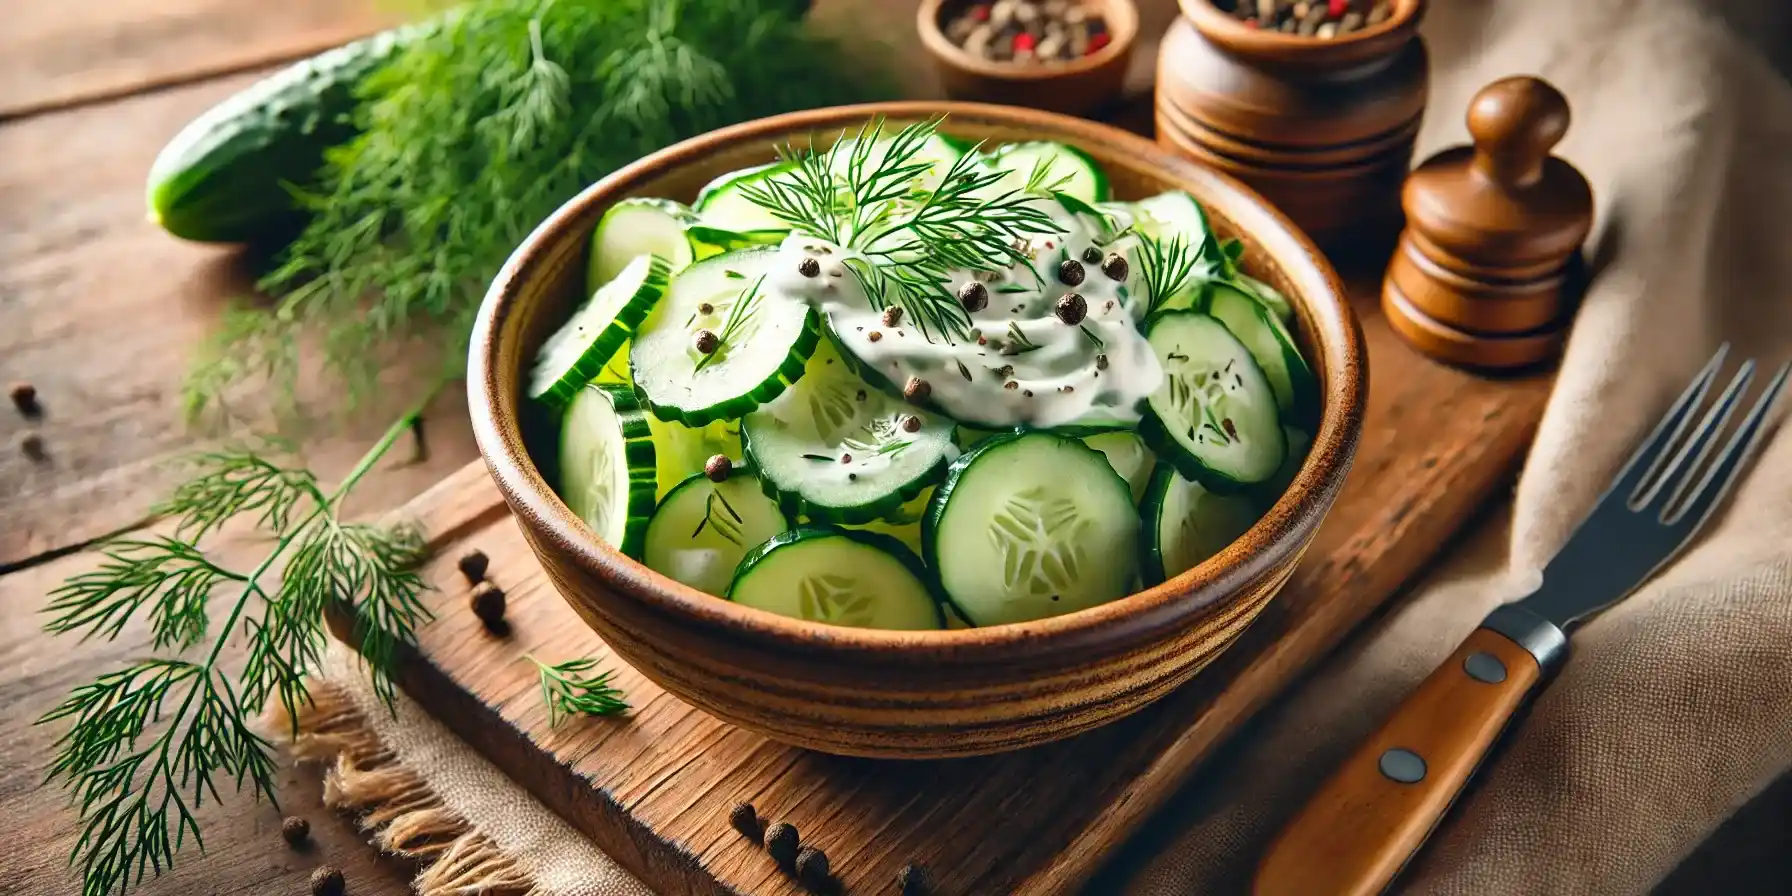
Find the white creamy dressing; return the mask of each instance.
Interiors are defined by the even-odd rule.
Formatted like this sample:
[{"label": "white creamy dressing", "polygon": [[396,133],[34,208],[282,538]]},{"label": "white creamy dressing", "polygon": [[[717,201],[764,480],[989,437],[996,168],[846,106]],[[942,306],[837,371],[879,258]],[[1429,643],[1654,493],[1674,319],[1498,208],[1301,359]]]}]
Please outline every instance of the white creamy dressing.
[{"label": "white creamy dressing", "polygon": [[[821,312],[844,347],[899,391],[913,377],[928,384],[931,404],[962,423],[993,429],[1024,425],[1043,428],[1071,425],[1131,427],[1140,420],[1143,401],[1158,388],[1165,374],[1136,324],[1148,305],[1134,238],[1125,237],[1106,247],[1096,242],[1107,234],[1104,224],[1085,215],[1072,214],[1053,199],[1040,197],[1032,204],[1053,219],[1059,233],[1032,237],[1025,249],[1033,261],[990,274],[958,269],[949,273],[951,293],[978,277],[988,290],[988,305],[971,314],[973,338],[951,340],[935,331],[930,342],[907,316],[890,327],[841,261],[855,253],[809,236],[794,233],[779,248],[780,257],[767,281],[775,292],[810,304]],[[1124,283],[1104,275],[1100,263],[1086,263],[1085,252],[1093,247],[1104,257],[1117,252],[1129,262]],[[1061,298],[1072,291],[1084,297],[1087,310],[1081,325],[1067,325],[1054,310]],[[1074,286],[1060,282],[1059,265],[1067,258],[1083,263],[1084,279]],[[799,262],[812,255],[821,264],[821,275],[810,279],[799,272]]]}]

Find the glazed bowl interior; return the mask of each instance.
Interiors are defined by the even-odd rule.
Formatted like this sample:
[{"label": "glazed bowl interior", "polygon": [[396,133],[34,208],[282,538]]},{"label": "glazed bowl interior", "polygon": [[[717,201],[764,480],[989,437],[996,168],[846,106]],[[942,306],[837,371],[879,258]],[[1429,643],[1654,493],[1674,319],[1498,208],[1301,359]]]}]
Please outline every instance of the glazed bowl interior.
[{"label": "glazed bowl interior", "polygon": [[[497,277],[478,317],[469,364],[470,405],[481,452],[538,553],[553,552],[594,577],[607,591],[704,632],[797,654],[874,650],[904,665],[959,660],[976,651],[1019,649],[1023,654],[1100,647],[1119,635],[1133,641],[1186,624],[1191,615],[1294,561],[1335,497],[1355,448],[1366,380],[1361,334],[1334,273],[1314,246],[1266,202],[1232,179],[1185,160],[1141,138],[1092,122],[1023,109],[963,103],[918,102],[865,105],[796,113],[722,129],[656,153],[605,178],[562,207],[528,236]],[[590,234],[607,207],[627,197],[666,197],[689,203],[704,184],[723,173],[770,161],[783,144],[824,146],[878,114],[895,124],[943,115],[942,133],[992,143],[1053,139],[1083,148],[1105,169],[1117,199],[1137,199],[1168,189],[1185,189],[1203,204],[1218,235],[1243,239],[1245,270],[1281,290],[1296,308],[1298,339],[1320,382],[1322,412],[1310,451],[1291,486],[1244,536],[1205,562],[1157,586],[1093,608],[1038,621],[960,630],[894,631],[837,627],[771,614],[700,592],[648,569],[598,540],[556,497],[546,440],[551,428],[521,392],[536,349],[579,303]]]}]

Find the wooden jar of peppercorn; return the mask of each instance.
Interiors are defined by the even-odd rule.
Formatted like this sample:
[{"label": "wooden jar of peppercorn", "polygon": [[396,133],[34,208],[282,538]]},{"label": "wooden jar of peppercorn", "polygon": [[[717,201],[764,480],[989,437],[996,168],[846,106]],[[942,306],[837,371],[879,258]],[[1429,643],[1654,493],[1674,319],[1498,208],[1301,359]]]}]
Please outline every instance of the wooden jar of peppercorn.
[{"label": "wooden jar of peppercorn", "polygon": [[1180,0],[1182,15],[1166,34],[1160,52],[1155,112],[1159,142],[1243,181],[1270,200],[1328,252],[1368,245],[1385,249],[1399,229],[1399,192],[1408,171],[1428,92],[1428,59],[1417,29],[1426,0]]}]

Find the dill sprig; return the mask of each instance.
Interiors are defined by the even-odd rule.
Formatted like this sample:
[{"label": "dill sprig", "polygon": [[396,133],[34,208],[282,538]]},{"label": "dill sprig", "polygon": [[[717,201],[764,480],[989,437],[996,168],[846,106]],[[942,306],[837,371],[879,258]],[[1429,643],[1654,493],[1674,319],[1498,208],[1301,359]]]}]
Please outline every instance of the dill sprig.
[{"label": "dill sprig", "polygon": [[756,312],[761,298],[761,288],[765,278],[764,273],[739,294],[729,308],[714,351],[700,358],[695,365],[693,372],[700,372],[717,359],[738,334],[740,329],[748,323]]},{"label": "dill sprig", "polygon": [[[1029,237],[1054,231],[1050,217],[1034,205],[1032,193],[1049,175],[1049,166],[1037,166],[1021,189],[997,190],[1007,173],[982,164],[975,146],[941,172],[923,155],[944,117],[912,123],[883,139],[884,120],[879,116],[852,133],[842,132],[827,152],[784,146],[779,156],[791,165],[785,173],[743,186],[741,195],[796,230],[856,252],[842,261],[877,311],[898,304],[926,339],[953,342],[967,337],[971,318],[950,292],[948,272],[958,268],[987,274],[1030,259],[1025,248]],[[939,175],[929,186],[929,173]]]},{"label": "dill sprig", "polygon": [[630,708],[621,691],[610,684],[614,675],[614,670],[607,670],[589,678],[584,676],[598,665],[597,659],[589,657],[570,660],[556,664],[546,664],[531,655],[524,656],[538,668],[543,703],[549,708],[549,727],[556,727],[563,718],[574,715],[599,716],[619,714]]},{"label": "dill sprig", "polygon": [[780,112],[883,98],[892,94],[881,65],[804,25],[800,3],[773,0],[428,0],[430,9],[449,7],[359,86],[353,118],[359,136],[331,150],[315,182],[298,188],[311,219],[260,285],[277,300],[233,309],[195,363],[184,392],[189,413],[251,416],[240,404],[290,400],[304,346],[314,347],[328,372],[343,377],[350,406],[376,394],[379,377],[401,349],[409,362],[439,362],[450,376],[459,372],[472,319],[489,282],[515,246],[552,210],[606,173],[666,145],[722,126]]},{"label": "dill sprig", "polygon": [[1189,283],[1199,256],[1198,252],[1190,247],[1183,235],[1178,234],[1167,241],[1150,237],[1141,237],[1139,259],[1140,274],[1147,291],[1147,312],[1154,311]]},{"label": "dill sprig", "polygon": [[[334,491],[324,492],[310,471],[275,464],[254,448],[198,454],[192,477],[157,509],[173,518],[173,536],[119,538],[100,546],[102,564],[65,582],[49,596],[47,630],[113,639],[135,618],[147,619],[154,647],[177,655],[139,660],[78,687],[37,722],[69,724],[55,743],[46,778],[67,788],[80,815],[80,833],[69,861],[79,869],[83,896],[119,893],[172,866],[175,854],[188,840],[204,848],[195,812],[208,800],[219,801],[222,781],[273,802],[276,782],[272,745],[252,730],[251,721],[276,698],[289,712],[308,699],[304,676],[322,658],[324,605],[337,600],[352,610],[377,691],[390,701],[394,648],[410,641],[429,614],[418,598],[424,586],[415,569],[425,545],[408,525],[385,528],[341,521],[341,501],[406,431],[420,412],[420,406],[395,422]],[[224,568],[208,557],[200,539],[238,518],[249,518],[275,539],[272,549],[247,573]],[[233,601],[202,660],[179,656],[200,647],[210,632],[211,598],[234,588]],[[248,660],[234,680],[219,663],[237,631],[248,639]],[[284,557],[286,563],[277,588],[261,582]]]},{"label": "dill sprig", "polygon": [[[706,500],[705,513],[704,517],[694,529],[690,536],[693,540],[707,528],[725,540],[738,546],[742,545],[742,534],[741,526],[745,520],[728,502],[718,489],[712,488]],[[726,515],[717,515],[716,507],[719,502]]]}]

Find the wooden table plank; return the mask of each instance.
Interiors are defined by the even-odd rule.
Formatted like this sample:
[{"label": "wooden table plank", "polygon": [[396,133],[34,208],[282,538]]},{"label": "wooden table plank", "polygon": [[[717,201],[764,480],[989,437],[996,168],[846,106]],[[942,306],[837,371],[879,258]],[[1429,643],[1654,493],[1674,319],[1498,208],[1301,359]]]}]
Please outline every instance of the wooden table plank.
[{"label": "wooden table plank", "polygon": [[[175,478],[164,462],[191,449],[196,437],[181,420],[179,388],[192,356],[231,297],[247,294],[250,278],[240,252],[176,241],[145,220],[142,179],[157,149],[185,120],[254,77],[241,76],[0,125],[0,194],[0,382],[23,380],[36,384],[46,413],[42,421],[27,421],[7,409],[0,420],[0,570],[135,524]],[[458,386],[442,397],[431,432],[432,461],[376,483],[361,494],[370,506],[391,506],[475,456]],[[360,425],[310,445],[316,467],[325,475],[344,472],[387,423],[373,414]],[[40,431],[49,450],[47,462],[32,461],[13,445],[28,428]]]},{"label": "wooden table plank", "polygon": [[387,18],[381,4],[362,0],[98,0],[73,4],[63,0],[14,0],[6,5],[6,26],[0,29],[0,121],[33,113],[241,71],[307,55],[376,30]]}]

